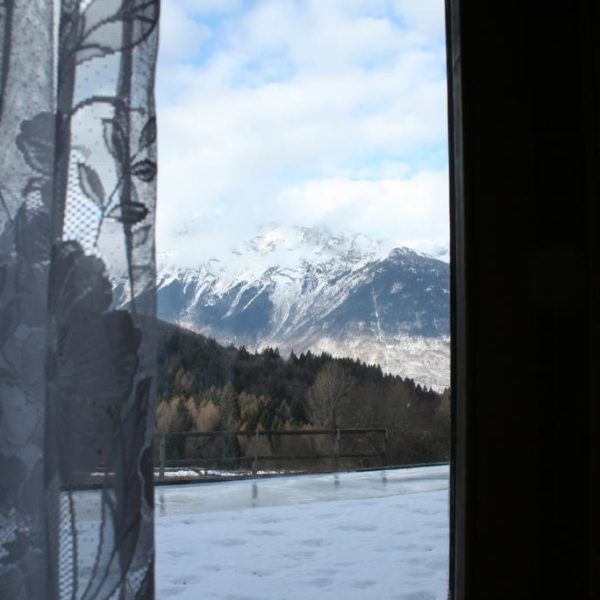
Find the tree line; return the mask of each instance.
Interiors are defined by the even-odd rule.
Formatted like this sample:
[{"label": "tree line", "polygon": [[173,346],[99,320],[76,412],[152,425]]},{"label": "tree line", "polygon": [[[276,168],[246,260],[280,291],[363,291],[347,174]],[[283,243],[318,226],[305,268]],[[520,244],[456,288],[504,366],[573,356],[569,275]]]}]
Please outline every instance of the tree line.
[{"label": "tree line", "polygon": [[[440,393],[417,384],[411,379],[384,373],[379,365],[370,365],[358,360],[308,352],[283,357],[275,347],[253,352],[243,347],[222,346],[214,340],[169,324],[161,324],[159,330],[157,433],[196,431],[286,431],[347,428],[388,428],[387,460],[392,464],[406,464],[448,460],[450,433],[450,399],[448,390]],[[168,437],[168,457],[200,456],[218,461],[228,456],[251,456],[250,437],[235,437],[191,439]],[[307,454],[323,452],[330,440],[279,437],[262,441],[261,454]],[[345,441],[348,452],[377,442],[357,439]],[[371,466],[362,463],[345,465],[349,467]]]}]

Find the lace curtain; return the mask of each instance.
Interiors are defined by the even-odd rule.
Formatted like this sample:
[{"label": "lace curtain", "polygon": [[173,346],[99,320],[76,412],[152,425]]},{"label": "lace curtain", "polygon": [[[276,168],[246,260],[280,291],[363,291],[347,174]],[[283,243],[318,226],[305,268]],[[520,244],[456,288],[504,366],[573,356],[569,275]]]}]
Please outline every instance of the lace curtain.
[{"label": "lace curtain", "polygon": [[13,600],[153,598],[153,512],[152,459],[153,412],[154,226],[156,164],[153,83],[158,33],[159,0],[0,0],[0,597]]}]

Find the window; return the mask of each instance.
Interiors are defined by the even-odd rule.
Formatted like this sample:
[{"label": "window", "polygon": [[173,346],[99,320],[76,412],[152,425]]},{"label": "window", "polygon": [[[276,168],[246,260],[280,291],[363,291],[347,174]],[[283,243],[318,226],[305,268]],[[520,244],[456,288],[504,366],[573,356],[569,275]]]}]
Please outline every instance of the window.
[{"label": "window", "polygon": [[[158,315],[170,323],[162,349],[164,386],[159,385],[157,470],[160,481],[274,474],[288,477],[158,488],[158,590],[214,595],[239,593],[264,598],[294,595],[392,598],[396,594],[446,596],[448,555],[449,331],[448,198],[445,43],[442,2],[263,2],[217,5],[172,2],[164,12],[158,86],[160,135]],[[200,573],[185,573],[209,548],[211,558]],[[187,562],[176,551],[182,539],[186,539]],[[391,469],[415,464],[430,466],[413,469]]]}]

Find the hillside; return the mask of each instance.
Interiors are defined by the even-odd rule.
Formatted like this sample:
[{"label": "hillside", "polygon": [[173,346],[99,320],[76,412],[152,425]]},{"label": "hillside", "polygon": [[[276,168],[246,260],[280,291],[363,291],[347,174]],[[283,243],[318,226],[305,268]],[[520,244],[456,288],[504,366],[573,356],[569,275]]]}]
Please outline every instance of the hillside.
[{"label": "hillside", "polygon": [[[330,354],[299,353],[284,359],[276,349],[268,348],[258,352],[249,352],[245,348],[223,347],[212,339],[163,322],[159,329],[159,355],[157,429],[161,433],[180,431],[209,431],[288,430],[345,427],[387,427],[390,431],[390,461],[395,464],[444,460],[448,459],[449,439],[449,395],[447,391],[442,394],[420,386],[412,380],[384,373],[380,367],[349,358],[333,358]],[[242,453],[246,449],[230,445],[236,442],[220,440],[216,443],[211,442],[193,451],[215,458]],[[183,453],[187,451],[181,444],[175,449],[173,440],[170,452]]]}]

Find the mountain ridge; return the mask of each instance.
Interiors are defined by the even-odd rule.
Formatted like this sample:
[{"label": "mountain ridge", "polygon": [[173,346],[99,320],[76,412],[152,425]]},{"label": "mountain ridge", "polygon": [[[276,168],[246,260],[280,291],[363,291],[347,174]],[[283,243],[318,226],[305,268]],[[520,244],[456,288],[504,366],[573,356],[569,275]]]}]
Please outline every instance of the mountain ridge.
[{"label": "mountain ridge", "polygon": [[271,225],[252,238],[237,245],[225,259],[212,258],[195,268],[182,268],[164,263],[159,270],[157,281],[158,316],[225,343],[256,349],[278,347],[282,353],[312,351],[326,351],[335,356],[346,356],[380,364],[388,372],[410,378],[438,390],[449,386],[449,264],[407,248],[397,248],[359,234],[334,234],[323,228],[284,227]]}]

